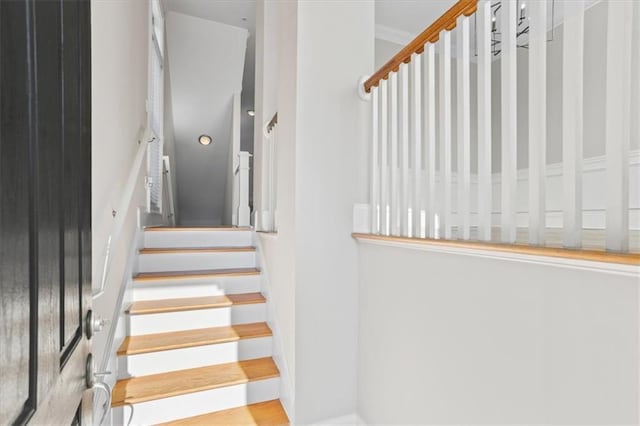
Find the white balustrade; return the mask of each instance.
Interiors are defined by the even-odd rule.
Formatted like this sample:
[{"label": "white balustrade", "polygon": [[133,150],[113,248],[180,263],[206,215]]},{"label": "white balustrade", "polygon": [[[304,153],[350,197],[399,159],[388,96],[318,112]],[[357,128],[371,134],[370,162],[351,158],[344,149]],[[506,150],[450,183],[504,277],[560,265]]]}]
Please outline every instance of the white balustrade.
[{"label": "white balustrade", "polygon": [[237,226],[250,226],[250,217],[251,213],[249,203],[249,160],[252,155],[249,152],[241,151],[238,156],[239,159],[238,168],[236,172],[238,177],[238,194],[237,219]]},{"label": "white balustrade", "polygon": [[[562,2],[560,56],[549,49],[559,49],[548,41],[556,34],[552,0],[525,1],[459,0],[454,6],[456,18],[427,30],[415,40],[413,52],[402,52],[370,80],[372,133],[370,187],[370,228],[372,233],[408,237],[492,241],[494,225],[499,226],[501,242],[546,245],[549,226],[563,227],[553,238],[561,236],[564,247],[579,248],[583,245],[583,194],[590,189],[584,178],[583,142],[585,137],[584,94],[585,88],[585,0]],[[640,30],[634,28],[633,19],[640,21],[640,2],[607,1],[608,16],[605,54],[606,66],[606,94],[603,121],[606,139],[606,204],[606,248],[615,251],[629,251],[629,157],[632,136],[640,137],[640,120],[632,120],[640,106],[640,83],[632,78],[640,63]],[[552,66],[561,69],[562,90],[562,125],[547,124],[550,116],[549,100],[556,94],[547,90]],[[551,154],[561,149],[563,156],[551,185],[547,160],[549,134],[561,142]],[[518,150],[525,155],[518,170]],[[516,231],[528,228],[528,238]],[[452,160],[454,153],[457,165],[454,175]]]}]

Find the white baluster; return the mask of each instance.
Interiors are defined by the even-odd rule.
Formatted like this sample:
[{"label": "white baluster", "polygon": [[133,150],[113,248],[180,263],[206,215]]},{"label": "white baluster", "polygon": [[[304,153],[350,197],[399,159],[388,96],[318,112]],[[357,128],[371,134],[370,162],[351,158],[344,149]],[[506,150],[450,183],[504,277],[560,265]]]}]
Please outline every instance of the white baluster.
[{"label": "white baluster", "polygon": [[242,151],[238,154],[239,159],[238,174],[238,190],[239,192],[237,214],[237,226],[249,226],[250,224],[249,190],[249,159],[252,155],[248,152]]},{"label": "white baluster", "polygon": [[501,47],[501,119],[501,206],[501,240],[506,243],[514,243],[516,239],[516,205],[517,183],[517,45],[516,41],[517,7],[517,1],[511,0],[502,2],[501,15],[502,36]]},{"label": "white baluster", "polygon": [[436,238],[435,220],[436,208],[436,144],[436,123],[435,112],[436,108],[435,69],[435,45],[430,43],[425,46],[425,85],[424,89],[425,103],[426,157],[427,183],[427,192],[428,202],[426,208],[428,234],[429,238]]},{"label": "white baluster", "polygon": [[380,210],[379,193],[380,189],[379,174],[379,158],[378,154],[379,144],[379,110],[378,87],[373,87],[371,90],[372,114],[372,133],[371,156],[371,191],[370,193],[371,233],[376,234],[380,233]]},{"label": "white baluster", "polygon": [[414,237],[424,238],[426,235],[422,213],[422,127],[421,96],[422,92],[421,85],[421,55],[414,54],[411,61],[412,91],[411,89],[412,109],[412,124],[413,154],[413,164],[414,172],[413,193],[412,212],[411,216],[412,222],[411,232]]},{"label": "white baluster", "polygon": [[[632,42],[633,31],[632,22],[634,1],[608,1],[608,10],[606,61],[606,110],[605,114],[606,160],[606,249],[613,251],[628,251],[629,213],[629,162],[631,115],[631,98],[630,94],[632,77],[631,70]],[[633,117],[636,122],[639,117]]]},{"label": "white baluster", "polygon": [[545,190],[546,166],[546,129],[547,41],[547,1],[535,1],[528,3],[530,17],[529,48],[529,242],[533,245],[544,245],[545,241],[546,215]]},{"label": "white baluster", "polygon": [[400,127],[401,131],[401,160],[402,190],[402,201],[401,214],[402,236],[410,236],[409,225],[408,212],[410,208],[409,197],[409,74],[407,64],[400,64],[401,88],[401,114],[400,119],[401,123]]},{"label": "white baluster", "polygon": [[390,211],[389,200],[389,184],[388,151],[388,81],[385,79],[380,82],[380,101],[381,115],[380,119],[381,125],[380,131],[381,143],[381,156],[380,160],[381,176],[381,233],[388,236],[390,232],[390,220],[389,215]]},{"label": "white baluster", "polygon": [[440,81],[439,87],[440,91],[439,101],[440,107],[440,171],[442,192],[443,196],[442,199],[441,214],[439,215],[440,235],[446,239],[451,239],[451,196],[452,191],[451,182],[451,36],[449,31],[443,31],[440,36],[440,54],[439,67],[440,71],[439,75]]},{"label": "white baluster", "polygon": [[457,31],[457,106],[457,159],[458,169],[457,173],[458,211],[458,239],[470,240],[470,234],[470,110],[470,88],[469,21],[468,17],[462,16],[458,18]]},{"label": "white baluster", "polygon": [[400,192],[398,176],[398,85],[398,73],[393,72],[389,74],[390,94],[390,151],[390,159],[391,189],[391,213],[390,215],[391,227],[390,234],[397,236],[400,232],[400,225],[399,204]]},{"label": "white baluster", "polygon": [[478,62],[477,68],[478,86],[478,218],[478,240],[491,241],[492,209],[492,177],[491,172],[492,148],[491,80],[491,28],[492,22],[491,1],[484,0],[479,3],[477,12]]},{"label": "white baluster", "polygon": [[563,29],[563,140],[563,198],[564,202],[563,215],[563,246],[568,247],[581,247],[582,239],[582,172],[583,150],[583,68],[584,46],[584,4],[582,0],[574,0],[564,3],[565,11],[565,19]]}]

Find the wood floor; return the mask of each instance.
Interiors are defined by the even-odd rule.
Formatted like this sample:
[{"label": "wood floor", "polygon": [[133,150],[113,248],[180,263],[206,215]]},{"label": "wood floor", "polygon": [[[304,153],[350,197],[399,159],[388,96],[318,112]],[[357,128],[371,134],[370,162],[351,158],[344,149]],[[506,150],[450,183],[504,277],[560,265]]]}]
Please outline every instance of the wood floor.
[{"label": "wood floor", "polygon": [[253,360],[197,368],[119,380],[113,390],[112,401],[112,406],[116,407],[126,404],[132,404],[205,390],[245,383],[251,381],[279,377],[279,372],[271,357]]},{"label": "wood floor", "polygon": [[273,400],[264,402],[222,411],[220,412],[207,414],[161,424],[161,426],[185,426],[228,425],[248,425],[257,424],[265,426],[284,426],[289,424],[287,416],[279,400]]}]

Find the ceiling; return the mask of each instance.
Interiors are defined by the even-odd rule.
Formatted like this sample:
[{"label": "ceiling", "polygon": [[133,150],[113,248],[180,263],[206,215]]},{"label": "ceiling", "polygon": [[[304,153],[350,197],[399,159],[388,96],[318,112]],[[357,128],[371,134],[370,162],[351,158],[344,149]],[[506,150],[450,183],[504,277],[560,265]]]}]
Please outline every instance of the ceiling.
[{"label": "ceiling", "polygon": [[[233,95],[241,90],[244,63],[248,32],[244,29],[180,13],[169,9],[166,13],[168,66],[171,86],[171,97],[175,138],[178,205],[182,225],[215,225],[223,222],[228,163],[231,141]],[[197,141],[200,134],[209,134],[214,142],[208,146],[202,146]]]},{"label": "ceiling", "polygon": [[375,0],[375,13],[376,37],[386,39],[397,43],[406,44],[426,28],[454,4],[457,0]]},{"label": "ceiling", "polygon": [[242,127],[241,131],[242,139],[242,151],[253,147],[253,118],[246,114],[247,110],[253,109],[254,101],[255,73],[255,32],[256,0],[164,0],[166,9],[188,15],[245,29],[249,32],[242,83]]}]

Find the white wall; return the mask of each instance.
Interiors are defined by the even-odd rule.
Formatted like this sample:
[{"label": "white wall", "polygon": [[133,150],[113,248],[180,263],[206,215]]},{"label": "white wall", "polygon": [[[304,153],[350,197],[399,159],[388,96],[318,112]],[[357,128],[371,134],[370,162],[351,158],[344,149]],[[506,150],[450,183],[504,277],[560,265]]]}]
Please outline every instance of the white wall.
[{"label": "white wall", "polygon": [[[145,101],[147,97],[147,76],[149,3],[145,1],[135,1],[93,0],[91,4],[92,46],[92,263],[93,287],[100,286],[106,245],[114,220],[111,210],[117,210],[138,147],[137,140],[140,129],[146,127]],[[104,295],[95,301],[93,307],[96,314],[104,318],[111,318],[116,302],[128,255],[133,244],[137,222],[137,206],[143,206],[145,202],[143,174],[139,174],[131,208],[127,211],[118,211],[117,215],[127,215],[120,241],[112,247],[111,270]],[[99,360],[103,355],[107,331],[96,335],[93,340],[93,352]]]},{"label": "white wall", "polygon": [[[281,376],[283,381],[281,398],[291,419],[295,417],[295,385],[296,363],[295,340],[296,323],[295,318],[295,293],[296,289],[295,266],[295,198],[296,114],[297,38],[293,35],[297,34],[297,2],[275,2],[259,0],[257,4],[256,38],[256,124],[268,121],[277,110],[279,114],[277,162],[279,166],[277,170],[279,230],[277,235],[260,234],[265,261],[264,267],[270,281],[266,294],[269,305],[275,307],[272,320],[277,340],[281,345],[274,351],[274,357],[281,371],[286,370],[286,374]],[[264,193],[261,192],[262,136],[261,126],[256,125],[254,160],[254,206],[258,207]]]},{"label": "white wall", "polygon": [[[603,53],[606,49],[607,13],[607,2],[599,2],[594,4],[585,11],[584,70],[584,158],[590,158],[604,155],[605,81],[606,63],[603,59]],[[563,26],[559,24],[554,33],[549,33],[547,64],[547,165],[562,162],[562,84]],[[518,169],[528,168],[528,49],[518,49],[517,76],[518,103],[518,146],[517,153]],[[492,63],[492,170],[498,173],[501,169],[501,108],[500,104],[501,64],[499,56]],[[477,168],[477,121],[477,79],[476,64],[472,62],[470,67],[471,85],[471,165],[474,172]],[[456,86],[456,62],[455,57],[452,61],[452,138],[453,142],[452,163],[453,170],[457,169],[456,129],[457,109]],[[404,46],[376,38],[376,70]],[[632,137],[632,149],[640,149],[640,137]],[[453,39],[454,43],[456,34],[454,29]],[[438,66],[435,73],[438,77]]]},{"label": "white wall", "polygon": [[375,40],[375,70],[379,69],[405,46],[393,42],[377,38]]},{"label": "white wall", "polygon": [[298,67],[296,179],[296,421],[305,424],[354,412],[356,395],[357,310],[358,306],[356,245],[350,236],[353,203],[358,199],[358,171],[353,165],[358,163],[361,145],[367,137],[360,124],[368,117],[369,106],[357,96],[355,85],[360,77],[371,71],[374,57],[374,1],[336,1],[300,2],[298,6]]},{"label": "white wall", "polygon": [[[266,156],[262,155],[265,139],[264,132],[266,125],[278,111],[279,72],[280,68],[282,45],[290,42],[282,34],[294,34],[296,30],[288,28],[280,28],[279,22],[281,13],[288,13],[285,6],[274,2],[256,1],[256,64],[254,101],[255,111],[253,133],[254,138],[253,185],[253,204],[259,224],[259,212],[264,209],[263,202],[267,203],[267,193],[266,182],[262,182],[262,174],[265,167]],[[286,66],[291,66],[295,59],[295,52],[291,58],[283,60],[289,61]]]},{"label": "white wall", "polygon": [[360,284],[359,387],[358,409],[364,421],[373,424],[638,424],[638,276],[623,276],[598,272],[468,256],[362,244],[359,250]]},{"label": "white wall", "polygon": [[[276,306],[275,316],[281,337],[284,359],[289,370],[294,392],[292,415],[296,424],[307,424],[356,412],[357,279],[356,246],[350,237],[352,204],[362,200],[359,163],[366,154],[368,104],[359,99],[356,89],[357,79],[373,70],[374,6],[372,1],[265,2],[258,3],[257,54],[257,76],[266,75],[278,63],[274,76],[256,82],[256,120],[264,124],[278,111],[277,185],[278,235],[260,235],[270,284],[269,300]],[[279,27],[279,41],[274,63],[268,39],[262,39],[261,31],[272,36],[277,33]],[[256,165],[261,159],[261,136],[256,128]],[[260,188],[259,174],[256,166],[256,188]],[[259,21],[266,18],[267,26],[261,29]]]}]

